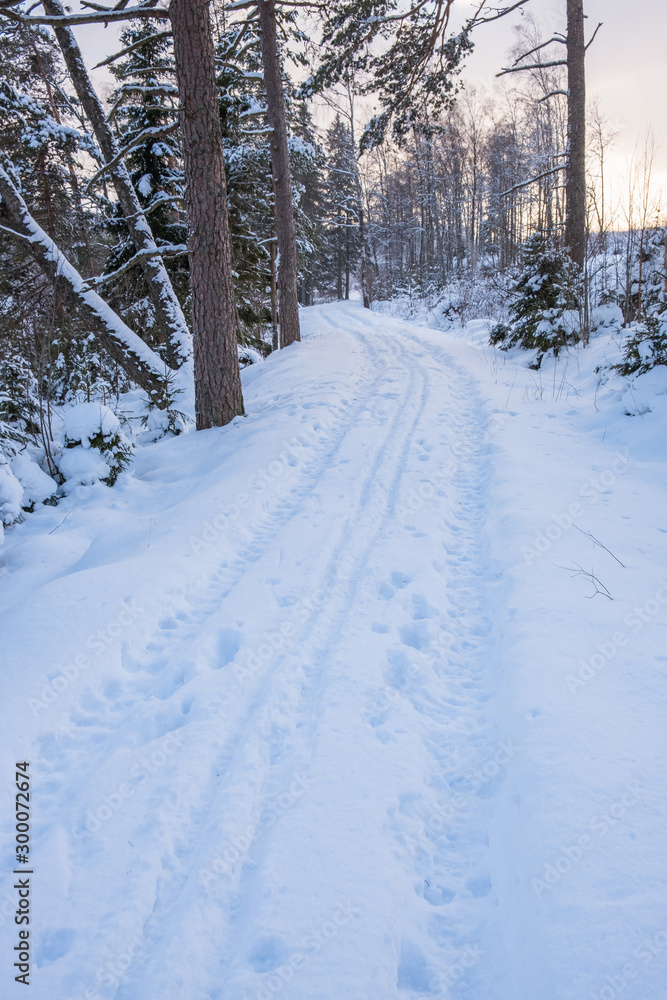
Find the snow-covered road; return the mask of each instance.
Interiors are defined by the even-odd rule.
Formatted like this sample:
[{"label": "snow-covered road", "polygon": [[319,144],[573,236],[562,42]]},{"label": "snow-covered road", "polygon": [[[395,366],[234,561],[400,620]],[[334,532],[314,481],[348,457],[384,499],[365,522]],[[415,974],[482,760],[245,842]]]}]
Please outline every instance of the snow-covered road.
[{"label": "snow-covered road", "polygon": [[[146,446],[115,488],[94,487],[80,500],[41,510],[7,538],[2,553],[3,712],[2,845],[8,865],[13,851],[13,761],[31,760],[34,855],[32,996],[39,1000],[411,1000],[422,997],[486,1000],[662,1000],[667,970],[667,868],[664,861],[667,605],[664,457],[618,423],[605,434],[594,406],[555,389],[531,392],[533,373],[449,337],[342,304],[305,311],[305,341],[243,372],[248,415],[228,427]],[[6,969],[14,945],[14,877],[4,865],[1,941]],[[592,571],[614,599],[592,591],[575,566]],[[5,970],[2,996],[23,995]]]}]

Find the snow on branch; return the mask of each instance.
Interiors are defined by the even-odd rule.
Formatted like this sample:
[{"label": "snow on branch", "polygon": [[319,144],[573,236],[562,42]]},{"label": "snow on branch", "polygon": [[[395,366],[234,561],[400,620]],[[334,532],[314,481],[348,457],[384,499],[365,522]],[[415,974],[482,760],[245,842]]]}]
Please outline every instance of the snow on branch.
[{"label": "snow on branch", "polygon": [[0,165],[0,212],[11,224],[10,232],[28,243],[36,261],[52,282],[64,304],[78,309],[104,348],[129,376],[155,399],[166,403],[167,383],[170,373],[162,360],[115,312],[96,292],[89,288],[84,280],[51,238],[34,219],[7,171]]},{"label": "snow on branch", "polygon": [[537,103],[543,103],[549,100],[554,97],[559,96],[564,96],[569,98],[569,90],[559,89],[553,91],[538,99]]},{"label": "snow on branch", "polygon": [[535,70],[566,66],[568,65],[566,60],[555,60],[547,62],[530,64],[505,68],[500,72],[496,74],[497,77],[501,77],[508,74],[531,70]]},{"label": "snow on branch", "polygon": [[529,186],[544,178],[558,173],[568,168],[565,164],[564,164],[550,169],[535,176],[524,182],[518,184],[514,186],[500,195],[503,198],[508,196],[516,191]]},{"label": "snow on branch", "polygon": [[188,249],[186,245],[182,244],[175,244],[157,248],[154,250],[142,250],[134,254],[132,258],[120,267],[113,271],[95,278],[89,278],[84,281],[87,288],[96,288],[123,275],[143,260],[151,259],[156,257],[169,258],[181,257],[187,255]]},{"label": "snow on branch", "polygon": [[27,25],[44,25],[54,27],[64,27],[96,23],[106,23],[140,18],[169,19],[169,10],[161,7],[150,7],[142,5],[121,9],[98,11],[100,12],[59,15],[25,15],[14,10],[10,7],[0,7],[0,15],[15,22]]}]

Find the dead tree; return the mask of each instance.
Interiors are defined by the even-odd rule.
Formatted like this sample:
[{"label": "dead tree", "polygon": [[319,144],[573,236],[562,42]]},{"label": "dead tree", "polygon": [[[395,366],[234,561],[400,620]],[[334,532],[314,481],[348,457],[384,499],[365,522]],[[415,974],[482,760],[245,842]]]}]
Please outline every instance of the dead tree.
[{"label": "dead tree", "polygon": [[584,15],[583,0],[567,0],[567,60],[568,82],[568,132],[566,244],[575,263],[583,270],[586,254],[586,78],[585,63],[586,45],[584,31]]}]

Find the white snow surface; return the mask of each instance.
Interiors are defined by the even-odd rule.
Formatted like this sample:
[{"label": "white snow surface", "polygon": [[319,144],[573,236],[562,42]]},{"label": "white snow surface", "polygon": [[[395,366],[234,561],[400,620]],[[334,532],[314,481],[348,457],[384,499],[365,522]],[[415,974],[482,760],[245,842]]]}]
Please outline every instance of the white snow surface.
[{"label": "white snow surface", "polygon": [[78,403],[64,410],[63,427],[64,433],[67,439],[72,442],[79,442],[83,448],[90,448],[90,441],[101,434],[103,438],[110,439],[120,431],[120,423],[114,412],[108,407],[98,402],[93,401]]},{"label": "white snow surface", "polygon": [[76,447],[64,450],[58,459],[59,469],[67,481],[72,481],[76,484],[91,485],[100,479],[108,477],[110,471],[110,467],[103,456],[97,449],[89,448],[80,445]]},{"label": "white snow surface", "polygon": [[247,416],[220,428],[143,446],[113,489],[98,484],[13,526],[0,553],[3,731],[1,937],[4,998],[25,995],[7,972],[15,943],[14,761],[30,760],[32,831],[32,1000],[406,1000],[433,997],[461,1000],[664,1000],[667,969],[667,869],[665,858],[667,691],[667,519],[665,503],[665,381],[658,372],[633,416],[628,416],[628,382],[595,375],[610,341],[565,356],[543,373],[485,346],[489,324],[474,323],[450,336],[347,304],[304,310],[304,341],[243,370]]},{"label": "white snow surface", "polygon": [[26,507],[33,503],[41,503],[46,499],[54,495],[57,491],[58,487],[55,481],[47,474],[26,454],[18,454],[12,460],[11,465],[12,471],[23,487],[22,506]]},{"label": "white snow surface", "polygon": [[23,493],[23,487],[2,455],[0,462],[0,523],[9,524],[20,516]]}]

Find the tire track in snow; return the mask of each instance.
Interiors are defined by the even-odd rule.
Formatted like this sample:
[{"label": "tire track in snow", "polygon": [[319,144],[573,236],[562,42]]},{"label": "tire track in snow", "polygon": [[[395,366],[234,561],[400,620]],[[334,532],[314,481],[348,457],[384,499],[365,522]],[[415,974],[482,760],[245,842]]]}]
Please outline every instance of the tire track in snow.
[{"label": "tire track in snow", "polygon": [[[277,830],[263,815],[268,800],[287,788],[296,770],[306,773],[316,747],[331,673],[331,658],[342,641],[345,623],[361,587],[366,587],[366,567],[393,522],[408,459],[432,391],[430,369],[405,352],[405,343],[424,344],[403,330],[388,337],[399,349],[391,365],[403,374],[398,401],[382,392],[389,372],[377,364],[381,354],[361,323],[352,328],[375,364],[373,377],[357,385],[362,397],[337,426],[292,487],[290,495],[266,513],[234,557],[213,570],[208,580],[189,589],[187,617],[171,619],[167,645],[158,629],[151,654],[153,666],[172,673],[169,678],[142,678],[130,685],[118,721],[156,691],[180,724],[177,703],[185,679],[179,662],[207,629],[215,631],[224,620],[223,602],[286,533],[292,532],[308,501],[319,493],[358,427],[362,414],[379,399],[365,433],[370,437],[379,428],[354,506],[337,535],[331,523],[322,533],[322,558],[308,581],[308,589],[330,580],[335,567],[338,579],[350,581],[308,616],[294,640],[299,653],[285,652],[240,688],[220,695],[194,736],[202,744],[216,747],[211,767],[195,773],[199,796],[188,817],[173,823],[154,860],[162,872],[154,877],[153,912],[143,918],[142,957],[137,954],[115,996],[120,1000],[157,1000],[178,993],[185,1000],[240,1000],[243,995],[234,985],[234,951],[242,945],[248,928],[241,916],[249,901],[257,899],[262,862]],[[442,629],[458,633],[439,674],[448,686],[429,701],[399,692],[412,712],[422,717],[425,749],[439,784],[434,799],[446,801],[446,787],[454,787],[465,763],[479,763],[479,752],[491,743],[482,708],[489,693],[483,662],[487,647],[482,565],[486,556],[478,535],[483,523],[484,474],[475,469],[483,449],[467,457],[455,483],[459,507],[450,504],[438,530],[449,542],[446,589],[449,607]],[[404,859],[418,880],[445,884],[455,869],[467,877],[464,854],[472,842],[479,844],[485,829],[485,804],[460,826],[458,844],[444,836],[431,836],[423,857]],[[482,434],[483,422],[473,392],[460,388],[460,380],[469,381],[468,373],[453,369],[444,379],[445,419],[456,432]],[[213,846],[240,829],[249,831],[233,871],[217,882],[218,897],[203,895],[198,873]],[[171,958],[180,947],[196,947],[198,966],[183,983],[175,979]],[[457,952],[448,935],[433,933],[433,950],[442,957],[438,967],[449,968]],[[480,933],[474,892],[473,902],[456,910],[471,934]],[[411,996],[405,962],[397,971],[401,993],[377,994],[377,1000]],[[444,708],[468,719],[468,729],[451,732],[441,719]],[[485,966],[455,994],[462,998],[488,978]],[[449,909],[435,889],[427,903],[440,918]],[[104,740],[103,752],[113,753],[118,736],[115,730]],[[346,316],[344,323],[328,322],[328,331],[353,326]],[[394,414],[385,428],[380,423],[383,407]],[[93,781],[99,753],[87,769]],[[483,893],[483,880],[472,883],[475,891]]]},{"label": "tire track in snow", "polygon": [[[388,475],[387,453],[395,450],[395,443],[400,434],[406,408],[414,398],[414,382],[418,377],[408,364],[408,377],[403,388],[401,403],[396,408],[396,414],[378,448],[355,510],[348,520],[348,524],[357,522],[356,534],[360,533],[362,544],[367,537],[369,520],[381,522],[395,490],[394,480],[400,476],[400,469],[395,476]],[[147,947],[164,937],[164,927],[173,922],[169,912],[182,908],[182,889],[189,884],[196,902],[200,897],[201,885],[192,885],[200,865],[194,859],[201,858],[201,833],[196,832],[191,846],[180,852],[180,876],[173,872],[158,892],[152,914],[144,933]],[[263,723],[256,717],[263,716],[264,730],[271,727],[265,716],[271,712],[271,689],[275,687],[275,675],[290,666],[288,658],[282,657],[272,668],[253,693],[250,706],[236,722],[235,730],[227,736],[222,756],[218,757],[215,768],[223,777],[225,770],[232,772],[241,765],[245,744],[241,737],[249,733],[254,735],[244,740],[251,743]],[[351,567],[349,558],[342,573],[339,565],[350,546],[350,533],[347,527],[321,577],[322,582],[328,580],[334,567],[339,567],[338,577],[345,580]],[[319,619],[330,615],[328,602],[324,607],[317,608],[300,632],[299,643],[305,640]],[[417,397],[419,410],[405,434],[401,455],[405,454],[426,399],[425,385]],[[256,804],[255,815],[261,813],[263,782],[256,775],[248,787],[257,786],[257,794],[250,799]],[[384,382],[387,373],[381,369],[371,385],[371,390]],[[352,562],[360,567],[364,565],[366,544]],[[222,782],[215,781],[216,791],[210,808],[223,793]],[[269,769],[273,764],[269,741],[266,745],[267,751],[265,765]],[[197,830],[207,822],[200,814],[191,825]],[[171,933],[178,938],[178,915]],[[330,465],[341,449],[341,440],[331,458]],[[348,435],[354,426],[354,419],[347,427]],[[345,610],[337,611],[337,624]],[[381,496],[379,504],[373,500],[378,492]],[[258,766],[256,761],[250,762],[251,771]],[[254,841],[248,845],[246,855],[251,852]],[[189,866],[184,859],[189,857],[194,860]],[[373,393],[369,390],[365,400],[372,398]],[[127,996],[133,996],[132,988],[128,988]],[[133,979],[135,974],[130,968],[129,978]],[[405,351],[401,351],[402,361],[406,360]],[[369,339],[357,331],[364,342]],[[154,925],[162,925],[162,929],[153,930]],[[366,401],[358,409],[367,407]],[[119,997],[127,995],[121,990]],[[314,487],[308,487],[311,494]]]},{"label": "tire track in snow", "polygon": [[[489,590],[493,577],[484,529],[490,473],[486,426],[483,410],[470,376],[443,350],[432,351],[441,361],[450,403],[448,421],[455,435],[469,444],[459,451],[458,467],[451,480],[454,492],[437,527],[446,548],[447,611],[440,622],[444,635],[439,644],[435,672],[447,691],[445,698],[411,698],[413,709],[424,719],[425,745],[432,760],[433,797],[425,810],[409,806],[396,827],[400,842],[410,841],[409,854],[423,888],[423,897],[439,915],[450,912],[450,925],[443,931],[442,918],[434,923],[433,943],[442,957],[428,984],[431,995],[460,998],[493,997],[506,976],[488,846],[488,837],[496,788],[493,781],[478,783],[468,777],[488,761],[493,761],[500,740],[488,706],[498,682],[493,669],[493,611]],[[408,994],[421,985],[419,965],[408,949],[398,970]]]},{"label": "tire track in snow", "polygon": [[[217,929],[209,948],[214,966],[217,952],[224,951],[228,959],[218,966],[218,979],[227,985],[191,995],[232,1000],[245,996],[234,984],[233,956],[242,951],[247,925],[239,916],[248,900],[257,899],[259,870],[253,858],[267,832],[261,822],[261,807],[268,790],[284,790],[285,758],[307,770],[320,717],[320,705],[327,682],[325,670],[354,599],[362,571],[395,506],[407,456],[425,406],[428,388],[424,377],[419,408],[398,448],[397,431],[404,420],[406,403],[415,397],[410,383],[368,477],[327,570],[344,560],[351,587],[314,614],[300,636],[300,657],[282,656],[267,677],[239,730],[254,734],[237,747],[229,772],[245,768],[250,777],[244,802],[231,798],[254,825],[239,856],[234,881],[224,895],[224,909],[210,925]],[[456,621],[457,638],[438,676],[448,682],[448,699],[432,701],[426,711],[422,699],[413,702],[413,710],[426,718],[424,742],[446,804],[450,790],[455,789],[463,767],[480,764],[480,752],[492,744],[483,706],[490,693],[484,662],[490,625],[480,577],[485,555],[480,533],[484,518],[485,469],[479,469],[482,446],[470,450],[455,477],[456,497],[441,526],[443,537],[450,539],[447,568],[448,622]],[[485,901],[491,889],[487,875],[474,869],[483,864],[488,805],[480,799],[457,818],[455,835],[427,830],[426,839],[431,845],[417,863],[408,860],[425,886],[424,897],[436,913],[448,909],[447,885],[454,876],[464,883],[471,899],[449,907],[460,925],[454,933],[433,934],[437,986],[429,995],[478,996],[483,982],[493,981],[501,962],[488,927],[489,909]],[[177,940],[183,924],[196,917],[200,904],[191,866],[180,886],[173,884],[170,905],[156,905],[155,921],[170,930],[158,936],[164,950],[165,939]],[[474,393],[459,390],[460,381],[469,377],[460,369],[445,381],[452,400],[443,416],[456,432],[480,441],[483,437],[483,423]],[[485,958],[458,983],[450,979],[465,942],[484,942]],[[396,972],[401,995],[411,995],[411,956],[401,955]],[[460,723],[452,733],[450,720],[443,725],[442,710],[454,704]],[[281,704],[279,725],[273,717],[276,703]],[[155,971],[147,969],[146,987]],[[119,996],[134,997],[132,990]],[[457,992],[446,993],[453,984]],[[196,858],[196,844],[190,853]]]}]

